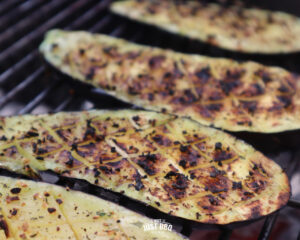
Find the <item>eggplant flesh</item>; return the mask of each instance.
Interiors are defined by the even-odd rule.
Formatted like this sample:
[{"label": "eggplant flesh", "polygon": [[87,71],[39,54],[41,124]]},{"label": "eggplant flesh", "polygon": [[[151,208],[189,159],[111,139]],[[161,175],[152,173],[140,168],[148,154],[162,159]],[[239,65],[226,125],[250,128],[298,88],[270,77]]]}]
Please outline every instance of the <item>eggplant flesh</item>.
[{"label": "eggplant flesh", "polygon": [[173,1],[146,0],[142,1],[132,0],[113,2],[110,8],[112,12],[140,22],[155,26],[166,31],[188,37],[192,39],[199,40],[221,48],[242,53],[278,54],[281,53],[292,53],[300,51],[300,18],[287,13],[275,11],[271,11],[254,8],[245,8],[241,6],[234,5],[225,7],[220,4],[212,3],[209,4],[198,1],[183,1],[179,2]]},{"label": "eggplant flesh", "polygon": [[205,57],[200,55],[183,54],[171,51],[134,44],[126,41],[99,34],[92,34],[85,32],[68,32],[57,30],[51,30],[40,47],[41,52],[49,63],[64,73],[76,79],[100,89],[117,98],[151,110],[167,112],[181,116],[188,116],[205,125],[212,126],[234,132],[245,131],[267,133],[281,132],[300,128],[300,93],[299,89],[300,85],[299,76],[278,67],[269,67],[252,62],[246,62],[240,63],[229,59]]},{"label": "eggplant flesh", "polygon": [[271,213],[279,209],[286,204],[290,196],[290,188],[287,176],[277,164],[247,144],[221,131],[204,126],[190,119],[155,112],[127,110],[119,111],[94,111],[43,115],[30,115],[7,117],[1,117],[0,134],[0,167],[26,175],[39,175],[39,171],[51,170],[65,177],[83,179],[91,183],[140,201],[170,215],[202,223],[225,224],[254,219]]},{"label": "eggplant flesh", "polygon": [[144,226],[154,224],[152,220],[112,203],[90,195],[53,185],[8,177],[0,176],[0,199],[1,203],[0,230],[0,239],[4,240],[13,239],[19,240],[24,239],[58,239],[65,240],[78,239],[82,240],[95,239],[111,240],[132,239],[140,239],[147,240],[164,239],[173,240],[186,238],[174,232],[160,229],[145,231]]}]

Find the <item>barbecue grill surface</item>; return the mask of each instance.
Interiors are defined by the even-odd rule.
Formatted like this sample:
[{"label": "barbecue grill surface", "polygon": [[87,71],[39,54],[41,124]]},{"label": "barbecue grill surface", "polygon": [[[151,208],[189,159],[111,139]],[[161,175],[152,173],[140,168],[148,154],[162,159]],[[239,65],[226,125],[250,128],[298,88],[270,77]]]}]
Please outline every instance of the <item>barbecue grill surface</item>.
[{"label": "barbecue grill surface", "polygon": [[[70,30],[83,30],[108,34],[112,36],[124,38],[134,42],[165,48],[170,48],[181,52],[206,54],[212,56],[229,57],[241,60],[249,59],[258,61],[266,64],[282,66],[296,72],[300,72],[299,61],[299,54],[272,57],[256,55],[241,55],[219,49],[191,40],[164,32],[154,27],[143,25],[112,14],[108,10],[109,0],[8,0],[0,0],[0,116],[33,113],[44,113],[62,111],[75,111],[94,108],[102,109],[135,108],[135,106],[122,102],[99,91],[72,80],[48,66],[42,59],[37,50],[45,32],[50,29],[59,28]],[[127,207],[143,213],[152,218],[163,218],[172,223],[174,228],[195,240],[209,239],[300,239],[300,191],[299,187],[300,177],[300,150],[298,143],[300,139],[300,130],[289,133],[264,135],[239,133],[239,137],[249,142],[280,164],[287,172],[291,181],[293,193],[287,207],[269,216],[253,222],[248,222],[220,227],[193,223],[164,215],[151,208],[122,196],[78,180],[62,178],[50,172],[44,173],[42,180],[70,187],[87,192],[118,203]],[[300,16],[300,2],[296,0],[283,1],[247,1],[247,4],[260,3],[262,7],[277,10],[283,10]],[[19,177],[19,175],[0,169],[0,174]]]}]

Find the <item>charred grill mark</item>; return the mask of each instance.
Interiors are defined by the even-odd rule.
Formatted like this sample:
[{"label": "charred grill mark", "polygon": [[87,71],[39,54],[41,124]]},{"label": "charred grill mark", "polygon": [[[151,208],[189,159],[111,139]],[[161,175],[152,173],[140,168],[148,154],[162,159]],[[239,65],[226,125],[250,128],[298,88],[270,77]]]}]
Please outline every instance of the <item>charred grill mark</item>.
[{"label": "charred grill mark", "polygon": [[37,132],[32,131],[28,131],[25,135],[24,138],[38,137],[39,135],[39,133]]},{"label": "charred grill mark", "polygon": [[76,166],[78,163],[78,165],[82,163],[81,162],[77,160],[77,159],[72,156],[71,152],[68,152],[68,161],[67,161],[64,163],[68,166],[66,167],[72,168],[75,164],[76,162]]},{"label": "charred grill mark", "polygon": [[195,72],[195,75],[200,82],[202,84],[203,84],[207,83],[210,77],[212,76],[211,71],[209,66],[204,68],[203,68],[200,70]]},{"label": "charred grill mark", "polygon": [[169,180],[163,187],[168,193],[176,199],[179,199],[184,197],[186,193],[186,189],[188,188],[189,182],[188,177],[180,173],[175,172],[173,171],[169,171],[165,176],[164,178]]},{"label": "charred grill mark", "polygon": [[218,168],[212,167],[212,171],[210,171],[210,176],[211,178],[215,178],[219,176],[222,176],[226,174],[225,171],[221,170],[216,169]]},{"label": "charred grill mark", "polygon": [[233,180],[232,185],[232,190],[237,190],[235,189],[241,190],[242,188],[242,182],[241,181],[237,182],[234,182]]},{"label": "charred grill mark", "polygon": [[291,97],[287,96],[277,96],[277,98],[281,103],[283,106],[283,108],[288,108],[292,103]]},{"label": "charred grill mark", "polygon": [[216,112],[220,111],[223,106],[223,104],[218,103],[216,104],[212,104],[206,105],[206,109],[211,112]]},{"label": "charred grill mark", "polygon": [[290,91],[289,88],[282,84],[281,84],[279,88],[278,89],[279,92],[284,93],[288,93]]},{"label": "charred grill mark", "polygon": [[263,69],[260,69],[258,70],[253,74],[261,78],[264,83],[266,84],[272,81],[272,79],[269,73],[267,72]]},{"label": "charred grill mark", "polygon": [[151,176],[155,174],[156,174],[155,164],[158,160],[158,159],[157,155],[148,153],[145,155],[140,155],[137,161],[137,164],[142,167],[145,172],[149,175]]},{"label": "charred grill mark", "polygon": [[241,107],[247,111],[251,114],[254,114],[257,109],[257,103],[258,105],[257,101],[246,101],[240,100]]},{"label": "charred grill mark", "polygon": [[172,101],[173,103],[178,104],[178,103],[183,105],[190,104],[197,101],[198,99],[198,97],[194,95],[190,89],[186,89],[185,91],[184,89],[183,96],[178,97],[174,97],[174,99]]},{"label": "charred grill mark", "polygon": [[213,170],[209,173],[213,175],[208,178],[205,178],[203,182],[204,182],[205,190],[208,191],[209,191],[215,194],[216,193],[227,192],[229,189],[229,182],[228,178],[223,175],[226,174],[222,171],[220,172],[217,170]]},{"label": "charred grill mark", "polygon": [[108,174],[108,175],[113,173],[113,172],[112,168],[110,168],[106,166],[101,166],[98,168],[106,174]]},{"label": "charred grill mark", "polygon": [[95,138],[96,132],[95,128],[91,126],[91,120],[87,120],[86,123],[86,133],[85,131],[84,135],[83,139],[85,140],[89,140],[87,139],[93,138],[91,139]]},{"label": "charred grill mark", "polygon": [[68,140],[64,135],[63,130],[59,130],[61,129],[57,130],[56,131],[57,135],[62,138],[64,142],[67,142]]},{"label": "charred grill mark", "polygon": [[181,145],[180,148],[180,154],[179,165],[185,169],[192,167],[193,167],[197,166],[198,162],[202,156],[189,145],[190,146],[185,146]]},{"label": "charred grill mark", "polygon": [[209,201],[211,205],[215,206],[219,206],[220,204],[220,200],[216,197],[212,195],[207,195]]},{"label": "charred grill mark", "polygon": [[218,149],[216,149],[213,154],[213,160],[218,163],[219,166],[222,166],[222,161],[228,160],[233,158],[234,155],[230,152],[226,150]]},{"label": "charred grill mark", "polygon": [[152,137],[152,140],[158,144],[162,146],[163,146],[167,147],[172,145],[172,141],[166,137],[162,135],[156,134],[156,135]]}]

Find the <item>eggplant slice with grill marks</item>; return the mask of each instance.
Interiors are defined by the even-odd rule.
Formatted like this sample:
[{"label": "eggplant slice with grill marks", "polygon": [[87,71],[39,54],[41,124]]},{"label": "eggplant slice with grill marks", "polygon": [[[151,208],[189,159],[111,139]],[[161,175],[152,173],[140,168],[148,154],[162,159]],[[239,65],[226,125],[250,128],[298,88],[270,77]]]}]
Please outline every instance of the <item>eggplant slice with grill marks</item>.
[{"label": "eggplant slice with grill marks", "polygon": [[211,3],[209,4],[198,1],[174,1],[146,0],[142,1],[132,0],[114,2],[111,6],[111,10],[115,13],[146,24],[153,25],[163,30],[205,42],[224,49],[246,53],[274,54],[300,52],[300,18],[284,12],[277,12],[253,8],[244,8],[241,6],[223,6],[220,4]]},{"label": "eggplant slice with grill marks", "polygon": [[166,231],[158,229],[154,231],[144,231],[144,227],[148,224],[152,224],[152,220],[148,218],[107,201],[84,193],[71,190],[67,190],[61,187],[49,184],[0,176],[0,199],[1,203],[0,228],[0,240],[25,239],[64,240],[81,239],[79,240],[98,239],[108,240],[137,239],[150,240],[161,239],[165,240],[188,239],[172,231]]},{"label": "eggplant slice with grill marks", "polygon": [[216,127],[231,131],[243,131],[267,133],[281,132],[300,128],[300,81],[299,76],[277,67],[269,67],[252,62],[239,63],[232,60],[220,58],[211,58],[198,55],[193,55],[178,53],[168,50],[138,45],[122,40],[103,35],[94,35],[84,32],[68,32],[57,30],[51,30],[40,47],[40,50],[48,62],[61,71],[75,79],[102,89],[109,94],[117,98],[151,110],[167,112],[181,116],[188,116],[205,125]]},{"label": "eggplant slice with grill marks", "polygon": [[1,167],[20,173],[30,175],[34,172],[37,176],[40,171],[51,170],[63,176],[87,180],[88,182],[125,195],[149,205],[167,214],[203,223],[226,224],[233,222],[254,219],[272,213],[286,204],[290,196],[290,188],[287,176],[277,164],[247,144],[221,131],[204,126],[190,119],[180,118],[165,114],[152,112],[127,110],[117,111],[99,111],[95,111],[71,113],[61,113],[49,115],[27,115],[1,118],[0,140],[0,163]]}]

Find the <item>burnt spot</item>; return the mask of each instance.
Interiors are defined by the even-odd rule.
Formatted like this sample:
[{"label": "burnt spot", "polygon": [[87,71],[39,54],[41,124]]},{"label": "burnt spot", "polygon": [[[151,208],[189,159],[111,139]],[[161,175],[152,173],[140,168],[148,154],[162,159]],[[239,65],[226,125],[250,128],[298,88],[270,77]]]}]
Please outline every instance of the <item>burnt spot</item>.
[{"label": "burnt spot", "polygon": [[21,188],[13,188],[9,191],[13,194],[19,194],[21,192]]},{"label": "burnt spot", "polygon": [[181,153],[180,154],[179,165],[185,169],[192,167],[194,167],[198,165],[198,162],[202,157],[199,153],[190,146],[185,146],[181,145],[180,150]]},{"label": "burnt spot", "polygon": [[265,93],[265,89],[260,85],[256,83],[254,84],[252,84],[246,89],[241,93],[241,96],[248,97],[252,97],[261,95]]},{"label": "burnt spot", "polygon": [[151,154],[149,153],[145,155],[140,155],[137,161],[137,164],[141,167],[142,167],[145,172],[149,175],[151,176],[155,174],[156,173],[155,164],[158,159],[158,158],[155,154]]},{"label": "burnt spot", "polygon": [[260,95],[264,94],[265,91],[263,87],[259,84],[256,83],[251,85],[255,90],[255,95]]},{"label": "burnt spot", "polygon": [[257,109],[257,102],[255,101],[246,101],[240,100],[240,104],[242,108],[249,112],[249,113],[254,114]]},{"label": "burnt spot", "polygon": [[165,177],[165,178],[169,180],[163,187],[168,193],[176,199],[179,199],[184,197],[186,192],[186,190],[188,187],[189,182],[188,177],[180,173],[177,173],[173,171],[169,171]]},{"label": "burnt spot", "polygon": [[165,61],[166,57],[162,55],[160,56],[155,56],[149,59],[149,63],[148,61],[150,68],[156,69],[155,68],[161,67],[159,66]]},{"label": "burnt spot", "polygon": [[153,136],[152,139],[154,142],[162,146],[166,146],[167,147],[172,145],[172,141],[166,137],[162,135],[157,134]]},{"label": "burnt spot", "polygon": [[216,178],[216,177],[225,175],[225,171],[221,170],[216,169],[218,168],[212,167],[212,170],[210,172],[210,177],[212,178]]},{"label": "burnt spot", "polygon": [[0,139],[0,141],[7,141],[8,140],[6,136],[3,135]]},{"label": "burnt spot", "polygon": [[233,158],[233,154],[230,152],[226,150],[216,150],[213,155],[213,160],[219,164],[217,165],[222,165],[221,162]]},{"label": "burnt spot", "polygon": [[49,208],[47,209],[50,214],[56,212],[56,209],[54,208]]},{"label": "burnt spot", "polygon": [[14,208],[10,210],[9,211],[12,216],[13,216],[17,215],[18,209]]},{"label": "burnt spot", "polygon": [[135,188],[138,192],[139,191],[144,188],[145,188],[143,182],[142,183],[142,178],[140,174],[136,171],[137,172],[133,175],[133,179],[134,177],[136,184],[135,183]]},{"label": "burnt spot", "polygon": [[70,152],[68,152],[68,161],[65,162],[66,165],[71,168],[72,166],[73,168],[75,161],[78,165],[78,163],[82,163],[81,162],[74,158]]},{"label": "burnt spot", "polygon": [[291,97],[287,96],[277,96],[277,99],[280,101],[284,108],[288,108],[292,103]]},{"label": "burnt spot", "polygon": [[93,80],[94,77],[96,73],[97,67],[92,67],[88,69],[90,70],[85,74],[86,79],[89,80]]},{"label": "burnt spot", "polygon": [[215,145],[215,150],[222,150],[222,143],[221,142],[217,142]]},{"label": "burnt spot", "polygon": [[222,90],[226,95],[229,95],[233,90],[241,85],[240,79],[242,76],[243,72],[236,71],[232,71],[232,72],[228,70],[224,79],[219,82]]},{"label": "burnt spot", "polygon": [[[178,104],[187,105],[185,104],[190,104],[197,101],[198,99],[199,98],[195,96],[190,89],[185,89],[180,97],[178,96],[179,97],[174,97],[172,101],[173,103]],[[169,90],[169,95],[173,95],[174,93],[173,89],[171,92]]]},{"label": "burnt spot", "polygon": [[242,182],[241,181],[237,182],[234,182],[233,180],[232,185],[232,190],[238,190],[236,189],[241,190],[242,188]]},{"label": "burnt spot", "polygon": [[217,104],[212,104],[206,105],[206,109],[211,112],[216,112],[220,111],[223,105],[219,103]]},{"label": "burnt spot", "polygon": [[282,84],[281,85],[278,89],[279,92],[284,93],[288,93],[289,92],[289,88]]},{"label": "burnt spot", "polygon": [[98,168],[106,174],[112,174],[113,173],[112,168],[108,168],[107,166],[101,166]]},{"label": "burnt spot", "polygon": [[25,134],[24,138],[38,137],[39,135],[39,133],[33,131],[29,131]]},{"label": "burnt spot", "polygon": [[266,84],[272,81],[272,79],[269,73],[266,72],[262,69],[259,70],[254,73],[254,74],[262,79],[265,84]]},{"label": "burnt spot", "polygon": [[209,201],[211,205],[215,206],[219,206],[220,204],[220,200],[216,197],[212,195],[207,195]]},{"label": "burnt spot", "polygon": [[201,70],[195,72],[195,76],[196,76],[198,80],[200,80],[202,84],[207,83],[207,82],[212,75],[211,72],[210,67],[204,67],[206,68],[202,68]]},{"label": "burnt spot", "polygon": [[243,200],[247,200],[255,196],[254,195],[254,194],[250,192],[246,191],[244,192],[243,193],[242,200],[245,201]]}]

